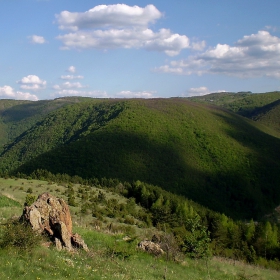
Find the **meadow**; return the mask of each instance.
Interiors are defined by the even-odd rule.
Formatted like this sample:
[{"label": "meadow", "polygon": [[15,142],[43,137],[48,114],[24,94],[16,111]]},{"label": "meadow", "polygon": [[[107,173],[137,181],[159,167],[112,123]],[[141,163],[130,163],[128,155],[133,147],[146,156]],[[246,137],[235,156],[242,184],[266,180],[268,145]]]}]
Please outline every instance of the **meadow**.
[{"label": "meadow", "polygon": [[[137,243],[145,238],[149,238],[157,230],[152,227],[139,228],[136,224],[131,226],[136,231],[127,231],[123,231],[120,223],[112,218],[105,217],[97,228],[96,219],[88,212],[81,214],[80,209],[80,198],[76,197],[77,205],[70,208],[74,226],[73,231],[78,232],[89,246],[89,252],[78,250],[71,252],[65,250],[57,251],[52,245],[48,246],[40,244],[27,250],[14,246],[0,247],[0,279],[122,279],[214,279],[258,279],[262,280],[269,279],[280,279],[280,271],[268,269],[238,261],[215,257],[204,259],[192,259],[180,254],[175,261],[167,260],[166,256],[156,257],[137,249]],[[66,200],[68,185],[44,181],[12,178],[5,179],[0,177],[0,218],[1,222],[0,233],[1,241],[6,223],[12,217],[21,215],[24,203],[28,194],[36,196],[44,192],[49,192]],[[102,189],[108,199],[126,200],[124,198]],[[75,183],[72,188],[77,192],[81,186]],[[117,224],[115,230],[108,226],[113,223]],[[93,190],[98,193],[98,187]]]}]

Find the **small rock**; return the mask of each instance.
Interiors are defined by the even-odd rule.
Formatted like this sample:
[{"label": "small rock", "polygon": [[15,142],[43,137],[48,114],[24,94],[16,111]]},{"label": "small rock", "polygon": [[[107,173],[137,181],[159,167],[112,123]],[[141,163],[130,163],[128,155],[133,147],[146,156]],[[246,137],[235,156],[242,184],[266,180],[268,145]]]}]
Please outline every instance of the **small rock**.
[{"label": "small rock", "polygon": [[143,241],[142,241],[138,244],[138,248],[142,250],[150,253],[156,256],[163,255],[164,253],[165,252],[161,249],[160,245],[153,242],[152,241],[145,240]]}]

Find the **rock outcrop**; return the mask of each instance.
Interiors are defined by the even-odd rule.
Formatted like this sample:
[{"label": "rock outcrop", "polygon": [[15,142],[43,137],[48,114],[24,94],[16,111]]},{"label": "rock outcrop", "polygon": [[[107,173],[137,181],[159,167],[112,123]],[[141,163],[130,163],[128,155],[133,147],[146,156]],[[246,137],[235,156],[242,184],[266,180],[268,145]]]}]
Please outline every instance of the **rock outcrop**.
[{"label": "rock outcrop", "polygon": [[141,241],[138,245],[138,248],[142,250],[150,253],[156,256],[159,256],[164,254],[164,252],[161,248],[159,244],[153,242],[148,240],[143,240],[145,241]]},{"label": "rock outcrop", "polygon": [[25,206],[23,213],[20,220],[27,222],[31,225],[33,230],[40,233],[47,233],[58,249],[67,248],[65,249],[71,250],[74,248],[82,248],[87,251],[88,248],[83,239],[77,234],[72,234],[72,221],[70,211],[68,206],[63,199],[54,197],[54,196],[48,193],[44,193],[39,195],[36,201],[30,206]]}]

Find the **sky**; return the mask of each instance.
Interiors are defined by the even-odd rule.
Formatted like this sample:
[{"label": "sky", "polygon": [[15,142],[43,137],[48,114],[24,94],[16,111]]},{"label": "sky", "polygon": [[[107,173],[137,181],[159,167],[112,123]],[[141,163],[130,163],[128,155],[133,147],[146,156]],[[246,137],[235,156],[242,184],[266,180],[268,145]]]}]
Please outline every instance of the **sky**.
[{"label": "sky", "polygon": [[53,99],[68,96],[87,96],[95,98],[161,98],[198,96],[221,91],[233,92],[248,91],[255,93],[280,90],[280,0],[274,0],[164,0],[136,1],[128,0],[124,2],[83,0],[0,0],[0,99],[37,100]]}]

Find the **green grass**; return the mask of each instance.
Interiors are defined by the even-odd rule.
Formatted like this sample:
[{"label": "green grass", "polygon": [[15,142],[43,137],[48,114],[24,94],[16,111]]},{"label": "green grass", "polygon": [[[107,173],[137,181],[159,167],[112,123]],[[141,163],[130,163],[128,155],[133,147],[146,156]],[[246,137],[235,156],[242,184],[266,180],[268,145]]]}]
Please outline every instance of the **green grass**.
[{"label": "green grass", "polygon": [[21,205],[20,203],[16,201],[5,196],[0,195],[0,208],[9,207],[20,207]]},{"label": "green grass", "polygon": [[[156,258],[145,253],[137,252],[136,248],[130,248],[132,244],[127,244],[123,241],[117,241],[116,237],[102,233],[96,233],[92,231],[85,236],[86,241],[90,244],[90,251],[87,253],[79,251],[71,253],[65,251],[59,252],[52,248],[46,248],[40,247],[28,253],[11,249],[0,250],[0,279],[76,279],[146,279],[168,279],[172,280],[183,279],[197,280],[204,279],[224,279],[235,280],[247,279],[266,280],[279,279],[280,273],[276,271],[264,269],[236,262],[236,263],[231,262],[221,259],[213,259],[208,262],[208,269],[205,261],[201,260],[193,260],[187,259],[179,263],[167,262],[162,258]],[[124,243],[121,250],[117,251],[114,246],[115,242]],[[130,255],[126,254],[129,249]],[[90,238],[94,238],[93,242]]]},{"label": "green grass", "polygon": [[[122,239],[127,234],[123,232],[116,233],[110,232],[105,225],[98,231],[89,223],[89,216],[82,216],[74,214],[80,207],[70,207],[72,218],[74,222],[73,232],[79,233],[88,245],[89,252],[79,251],[71,252],[63,251],[59,252],[53,247],[39,246],[31,250],[21,250],[13,248],[0,248],[0,279],[74,279],[152,279],[188,279],[192,280],[209,279],[227,279],[231,280],[252,279],[263,280],[276,279],[280,278],[280,272],[249,265],[244,263],[217,258],[210,259],[207,264],[205,260],[193,260],[180,256],[177,262],[166,261],[165,256],[158,258],[137,250],[137,243],[146,238],[150,238],[155,230],[151,228],[141,229],[129,242]],[[28,187],[41,192],[52,190],[52,194],[60,197],[64,196],[63,191],[68,187],[43,181],[18,179],[6,179],[0,178],[0,188],[7,196],[1,196],[3,202],[0,206],[1,219],[5,220],[15,215],[20,215],[23,208],[23,204]],[[116,194],[102,190],[111,198],[117,198]],[[73,188],[78,192],[80,184],[74,184]],[[2,224],[0,228],[0,235],[4,229]],[[25,192],[19,188],[24,185]],[[9,196],[17,200],[12,200]]]}]

